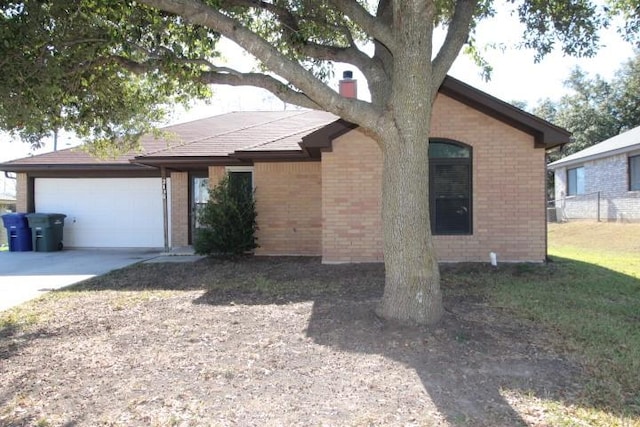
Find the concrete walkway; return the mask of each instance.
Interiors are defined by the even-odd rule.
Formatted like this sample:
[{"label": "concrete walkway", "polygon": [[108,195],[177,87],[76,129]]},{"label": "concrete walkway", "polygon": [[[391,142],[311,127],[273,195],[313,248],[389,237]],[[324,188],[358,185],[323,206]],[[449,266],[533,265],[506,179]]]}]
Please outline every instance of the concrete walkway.
[{"label": "concrete walkway", "polygon": [[51,290],[62,288],[96,276],[140,262],[160,257],[160,251],[144,249],[140,250],[124,249],[66,249],[58,252],[0,252],[0,312],[37,297]]}]

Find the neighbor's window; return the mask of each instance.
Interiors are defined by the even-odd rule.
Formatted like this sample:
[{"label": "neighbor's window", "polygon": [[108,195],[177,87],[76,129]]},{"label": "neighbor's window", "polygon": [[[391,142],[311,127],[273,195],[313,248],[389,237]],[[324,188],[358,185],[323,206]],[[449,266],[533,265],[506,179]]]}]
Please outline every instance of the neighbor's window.
[{"label": "neighbor's window", "polygon": [[585,193],[584,167],[576,167],[578,168],[567,169],[567,195],[570,196],[577,195]]},{"label": "neighbor's window", "polygon": [[471,196],[472,192],[471,181],[471,148],[465,145],[451,141],[431,140],[429,146],[430,173],[429,182],[431,229],[434,235],[455,235],[472,233],[472,225]]},{"label": "neighbor's window", "polygon": [[629,157],[629,191],[640,191],[640,155]]}]

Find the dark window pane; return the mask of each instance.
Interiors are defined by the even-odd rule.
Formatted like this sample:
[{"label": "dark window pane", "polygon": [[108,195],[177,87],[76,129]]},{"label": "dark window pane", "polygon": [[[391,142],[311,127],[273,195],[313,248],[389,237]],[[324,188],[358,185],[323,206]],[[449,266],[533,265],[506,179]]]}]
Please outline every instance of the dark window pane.
[{"label": "dark window pane", "polygon": [[434,234],[470,234],[469,199],[464,198],[458,199],[435,199],[435,227]]},{"label": "dark window pane", "polygon": [[459,145],[451,143],[443,142],[431,142],[429,145],[429,158],[433,159],[436,158],[470,158],[470,152],[469,148]]},{"label": "dark window pane", "polygon": [[471,232],[470,175],[470,162],[458,162],[454,164],[438,162],[433,162],[431,166],[431,176],[432,224],[432,233],[437,234],[467,234]]},{"label": "dark window pane", "polygon": [[245,172],[233,171],[229,173],[229,184],[232,189],[236,194],[244,196],[248,196],[252,194],[252,172],[248,171]]}]

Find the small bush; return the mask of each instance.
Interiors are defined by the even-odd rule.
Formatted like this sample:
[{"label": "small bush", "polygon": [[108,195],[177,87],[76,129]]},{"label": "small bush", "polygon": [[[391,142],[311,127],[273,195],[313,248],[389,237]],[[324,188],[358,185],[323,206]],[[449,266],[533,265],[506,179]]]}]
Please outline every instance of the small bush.
[{"label": "small bush", "polygon": [[257,248],[255,233],[257,229],[254,192],[250,183],[242,180],[235,180],[228,174],[210,192],[210,197],[202,212],[201,222],[204,228],[197,230],[194,242],[195,252],[201,254],[228,254],[239,255]]}]

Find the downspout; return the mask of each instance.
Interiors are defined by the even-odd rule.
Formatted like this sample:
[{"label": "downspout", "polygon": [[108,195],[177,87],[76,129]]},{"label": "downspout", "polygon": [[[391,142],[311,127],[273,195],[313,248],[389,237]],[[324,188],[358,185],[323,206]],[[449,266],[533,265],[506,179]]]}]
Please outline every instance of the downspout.
[{"label": "downspout", "polygon": [[162,198],[163,208],[163,222],[164,244],[164,248],[165,252],[169,252],[169,233],[168,210],[168,201],[167,182],[166,169],[163,165],[161,168]]}]

